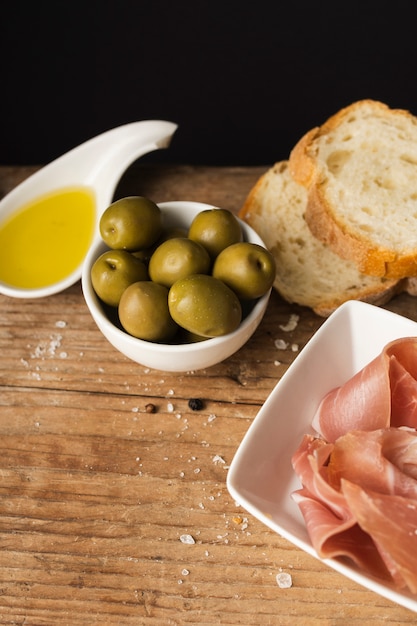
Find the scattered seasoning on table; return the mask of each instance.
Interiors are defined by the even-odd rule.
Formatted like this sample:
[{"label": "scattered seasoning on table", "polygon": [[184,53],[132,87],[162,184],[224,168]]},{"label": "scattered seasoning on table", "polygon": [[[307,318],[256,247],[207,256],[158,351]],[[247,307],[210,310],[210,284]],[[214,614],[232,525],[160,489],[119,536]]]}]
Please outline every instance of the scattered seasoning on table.
[{"label": "scattered seasoning on table", "polygon": [[288,348],[289,344],[289,343],[282,339],[276,339],[274,343],[275,347],[279,350],[285,350]]},{"label": "scattered seasoning on table", "polygon": [[147,413],[155,413],[156,409],[155,405],[151,403],[148,403],[145,407],[146,414]]},{"label": "scattered seasoning on table", "polygon": [[290,574],[282,572],[276,575],[276,579],[277,583],[280,588],[290,588],[292,585],[292,578]]},{"label": "scattered seasoning on table", "polygon": [[193,411],[197,411],[202,410],[204,405],[203,401],[199,398],[191,398],[188,403],[189,408]]},{"label": "scattered seasoning on table", "polygon": [[295,314],[291,314],[287,323],[279,325],[279,328],[285,332],[289,332],[293,331],[297,327],[299,320],[299,316]]}]

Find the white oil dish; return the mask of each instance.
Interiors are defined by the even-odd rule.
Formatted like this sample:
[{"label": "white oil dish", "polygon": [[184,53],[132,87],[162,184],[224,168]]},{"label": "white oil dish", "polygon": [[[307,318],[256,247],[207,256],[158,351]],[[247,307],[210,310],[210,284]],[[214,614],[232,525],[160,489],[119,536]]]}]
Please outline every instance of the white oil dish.
[{"label": "white oil dish", "polygon": [[100,216],[111,202],[119,179],[130,164],[145,154],[158,149],[168,147],[177,127],[174,123],[160,120],[144,120],[117,127],[93,138],[73,149],[44,167],[24,181],[3,198],[0,203],[0,293],[15,298],[38,298],[60,292],[80,279],[84,260],[90,247],[99,236],[99,224]]}]

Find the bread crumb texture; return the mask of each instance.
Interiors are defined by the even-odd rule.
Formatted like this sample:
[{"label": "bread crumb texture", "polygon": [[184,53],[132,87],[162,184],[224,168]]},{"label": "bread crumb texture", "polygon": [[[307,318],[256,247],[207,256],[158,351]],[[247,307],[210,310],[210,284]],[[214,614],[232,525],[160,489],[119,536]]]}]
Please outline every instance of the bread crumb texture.
[{"label": "bread crumb texture", "polygon": [[380,303],[392,297],[398,281],[366,275],[360,272],[353,261],[344,259],[332,251],[331,247],[314,236],[305,220],[308,192],[305,187],[295,182],[290,173],[288,161],[281,161],[270,168],[256,183],[240,212],[240,217],[249,223],[259,235],[276,260],[277,271],[274,287],[287,301],[312,308],[318,315],[327,316],[338,306],[349,299],[359,299]]},{"label": "bread crumb texture", "polygon": [[[308,194],[306,219],[314,235],[330,246],[339,255],[354,262],[363,273],[400,279],[417,274],[417,118],[407,111],[399,109],[391,109],[383,103],[371,100],[361,100],[339,111],[319,128],[303,137],[290,155],[291,171],[295,178],[305,186]],[[298,175],[297,171],[310,172],[308,176]]]}]

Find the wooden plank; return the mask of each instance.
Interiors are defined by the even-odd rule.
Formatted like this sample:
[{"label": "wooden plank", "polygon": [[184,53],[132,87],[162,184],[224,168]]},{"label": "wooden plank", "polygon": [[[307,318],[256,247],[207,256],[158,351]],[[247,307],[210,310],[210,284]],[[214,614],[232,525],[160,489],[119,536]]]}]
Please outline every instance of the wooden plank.
[{"label": "wooden plank", "polygon": [[[267,312],[257,332],[239,352],[221,364],[204,370],[179,374],[160,372],[135,364],[116,352],[99,333],[83,300],[80,283],[45,300],[16,300],[0,295],[0,623],[90,625],[214,625],[339,624],[370,625],[415,623],[415,614],[349,581],[263,526],[232,500],[226,488],[227,469],[246,431],[271,390],[324,320],[305,309],[287,304],[274,292]],[[253,183],[266,168],[234,168],[157,165],[142,163],[130,167],[118,186],[116,196],[139,193],[160,201],[182,199],[201,201],[237,211]],[[0,189],[3,194],[37,168],[0,168]],[[415,299],[403,294],[386,307],[417,320]],[[280,571],[292,574],[292,588],[280,589],[275,579]],[[296,328],[290,333],[281,330],[293,312],[300,317]],[[202,411],[191,411],[187,401],[195,396],[205,400]],[[288,350],[278,350],[274,342],[282,337],[289,342]],[[181,535],[192,535],[195,544],[182,543]],[[145,412],[148,403],[155,404],[155,413]]]}]

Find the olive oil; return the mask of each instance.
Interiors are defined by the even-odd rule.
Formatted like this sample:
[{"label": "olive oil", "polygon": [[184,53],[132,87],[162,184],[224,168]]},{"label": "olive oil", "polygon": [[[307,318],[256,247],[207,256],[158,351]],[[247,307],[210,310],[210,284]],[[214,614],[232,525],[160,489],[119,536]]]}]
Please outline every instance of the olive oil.
[{"label": "olive oil", "polygon": [[77,187],[63,189],[40,197],[20,208],[0,224],[0,281],[16,287],[29,289],[45,287],[56,283],[66,278],[82,263],[93,239],[96,209],[94,192],[89,187]]}]

